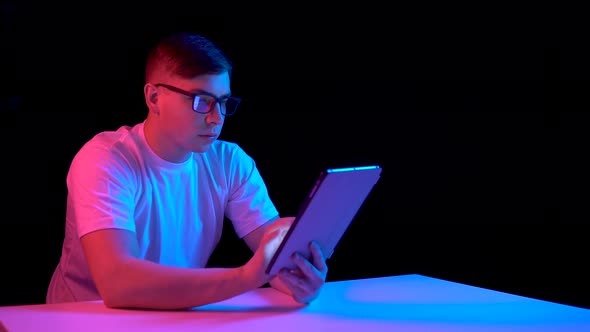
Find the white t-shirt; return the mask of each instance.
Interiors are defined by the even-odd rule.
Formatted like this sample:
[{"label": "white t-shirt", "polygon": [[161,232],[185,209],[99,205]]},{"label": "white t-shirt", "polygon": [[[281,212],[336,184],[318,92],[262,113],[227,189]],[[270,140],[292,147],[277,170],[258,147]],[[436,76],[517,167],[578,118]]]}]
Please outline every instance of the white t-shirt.
[{"label": "white t-shirt", "polygon": [[81,236],[100,229],[117,228],[131,231],[136,234],[141,258],[166,265],[194,268],[203,268],[221,238],[224,216],[231,221],[238,236],[242,237],[279,215],[269,195],[253,159],[234,143],[216,140],[205,153],[194,153],[186,162],[172,163],[159,158],[147,145],[144,134],[144,124],[140,123],[132,127],[124,126],[115,131],[104,132],[97,135],[84,145],[73,159],[67,177],[68,196],[67,201],[65,236],[60,260],[51,280],[47,295],[47,303],[93,300],[101,299],[91,277],[79,241]]}]

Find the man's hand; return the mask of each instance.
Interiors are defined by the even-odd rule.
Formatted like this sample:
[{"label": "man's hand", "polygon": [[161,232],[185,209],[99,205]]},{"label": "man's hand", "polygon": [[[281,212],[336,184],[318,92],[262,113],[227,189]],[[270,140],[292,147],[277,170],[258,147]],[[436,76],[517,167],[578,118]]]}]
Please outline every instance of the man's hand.
[{"label": "man's hand", "polygon": [[328,269],[325,261],[325,257],[318,244],[312,241],[310,244],[311,259],[309,261],[300,255],[294,254],[292,258],[297,267],[293,269],[283,269],[276,275],[266,275],[265,269],[275,253],[295,218],[293,217],[284,217],[278,219],[264,228],[258,229],[245,237],[246,242],[254,252],[253,257],[244,265],[243,269],[247,278],[254,278],[259,285],[268,282],[276,289],[292,296],[297,302],[304,303],[309,303],[317,297],[321,288],[325,282]]},{"label": "man's hand", "polygon": [[312,256],[312,261],[305,259],[302,255],[295,253],[291,258],[298,268],[292,269],[283,269],[278,273],[278,277],[283,284],[287,287],[296,301],[302,303],[309,303],[314,300],[318,296],[322,286],[324,285],[328,269],[325,261],[325,257],[319,245],[312,241],[309,246]]},{"label": "man's hand", "polygon": [[282,241],[293,221],[295,217],[284,217],[278,219],[266,228],[251,259],[244,265],[243,269],[245,272],[246,278],[252,279],[261,285],[271,280],[273,276],[267,275],[265,271],[266,267],[270,262],[274,254]]}]

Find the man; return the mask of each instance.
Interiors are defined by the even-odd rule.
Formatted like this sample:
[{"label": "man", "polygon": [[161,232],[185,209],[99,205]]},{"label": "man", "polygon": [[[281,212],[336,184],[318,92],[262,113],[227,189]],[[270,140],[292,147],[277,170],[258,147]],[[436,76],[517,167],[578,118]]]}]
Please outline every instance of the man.
[{"label": "man", "polygon": [[[275,276],[266,275],[265,268],[293,219],[289,217],[280,218],[253,160],[235,143],[218,140],[225,118],[235,112],[240,100],[231,95],[230,82],[232,66],[228,58],[209,40],[197,34],[177,33],[164,38],[148,54],[145,77],[144,94],[148,112],[146,120],[133,126],[122,126],[118,130],[99,133],[83,146],[73,158],[67,177],[68,194],[65,237],[60,261],[53,275],[47,294],[47,303],[102,299],[107,307],[162,309],[184,309],[220,301],[257,288],[269,282],[272,286],[292,296],[297,302],[308,303],[316,298],[326,278],[327,268],[324,255],[315,243],[309,243],[312,256],[310,261],[294,254],[298,269],[280,272]],[[209,268],[205,265],[221,237],[224,216],[231,221],[237,233],[253,251],[252,257],[242,266],[234,268]]]}]

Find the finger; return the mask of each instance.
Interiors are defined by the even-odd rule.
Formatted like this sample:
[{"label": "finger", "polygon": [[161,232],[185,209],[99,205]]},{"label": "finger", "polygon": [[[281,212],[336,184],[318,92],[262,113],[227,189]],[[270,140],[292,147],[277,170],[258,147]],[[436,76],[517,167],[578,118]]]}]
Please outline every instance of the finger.
[{"label": "finger", "polygon": [[326,262],[325,257],[321,248],[317,242],[315,241],[311,241],[309,245],[310,250],[312,255],[314,265],[317,269],[319,271],[324,275],[328,274],[327,273],[328,268]]},{"label": "finger", "polygon": [[297,302],[302,303],[309,303],[318,296],[319,292],[319,288],[315,288],[312,284],[298,276],[299,269],[294,269],[290,270],[284,269],[283,273],[279,273],[279,277],[285,286],[288,287],[291,292],[292,296]]},{"label": "finger", "polygon": [[302,276],[301,280],[306,283],[305,289],[308,291],[313,291],[320,288],[325,281],[326,275],[318,270],[311,262],[298,253],[295,253],[292,258],[298,268],[296,270],[301,272]]},{"label": "finger", "polygon": [[318,277],[316,276],[322,273],[307,259],[300,254],[298,253],[294,253],[291,257],[292,260],[297,266],[303,275],[303,276],[312,279],[314,279]]},{"label": "finger", "polygon": [[286,269],[282,269],[279,273],[279,277],[284,284],[290,289],[294,297],[299,298],[305,297],[313,291],[309,282],[306,281],[305,277],[302,277],[298,269],[291,269],[293,270]]}]

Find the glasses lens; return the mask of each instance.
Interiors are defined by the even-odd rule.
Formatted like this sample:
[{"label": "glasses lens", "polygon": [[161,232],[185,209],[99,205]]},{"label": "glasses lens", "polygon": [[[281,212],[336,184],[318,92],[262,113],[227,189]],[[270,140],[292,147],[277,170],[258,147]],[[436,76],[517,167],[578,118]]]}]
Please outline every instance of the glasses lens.
[{"label": "glasses lens", "polygon": [[207,98],[206,96],[196,96],[194,97],[193,106],[193,110],[199,113],[208,113],[209,111],[209,106],[212,102],[211,98]]},{"label": "glasses lens", "polygon": [[225,110],[224,111],[226,116],[230,116],[234,114],[240,102],[240,99],[234,97],[230,97],[225,101],[224,106]]},{"label": "glasses lens", "polygon": [[[214,106],[217,101],[216,99],[208,96],[195,96],[194,98],[193,107],[194,111],[200,113],[204,114],[208,113],[212,110]],[[220,110],[223,115],[228,116],[234,114],[239,104],[240,99],[233,97],[229,97],[219,103]]]}]

